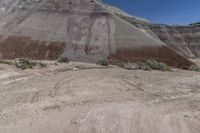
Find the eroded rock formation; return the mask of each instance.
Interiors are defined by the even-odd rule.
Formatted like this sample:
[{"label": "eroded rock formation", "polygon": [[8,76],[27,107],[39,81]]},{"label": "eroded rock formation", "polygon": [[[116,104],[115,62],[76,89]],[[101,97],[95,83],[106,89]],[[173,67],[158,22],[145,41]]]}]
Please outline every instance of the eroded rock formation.
[{"label": "eroded rock formation", "polygon": [[124,14],[118,14],[120,13],[116,14],[124,20],[130,23],[140,29],[140,30],[145,32],[154,38],[157,39],[161,40],[164,43],[175,50],[180,54],[186,57],[187,58],[196,58],[200,57],[200,24],[198,23],[193,24],[185,26],[171,26],[163,24],[154,24],[148,21],[139,19],[132,16],[128,16]]},{"label": "eroded rock formation", "polygon": [[[96,62],[103,59],[109,58],[110,62],[114,63],[120,61],[138,61],[150,59],[155,59],[176,67],[181,67],[190,66],[192,63],[187,58],[183,57],[181,52],[177,52],[164,43],[158,39],[156,34],[150,30],[142,29],[132,25],[117,15],[115,14],[119,14],[129,19],[128,15],[99,1],[93,0],[16,0],[1,0],[0,5],[1,11],[0,16],[0,58],[8,58],[27,57],[35,59],[55,59],[60,56],[68,57],[70,60],[77,61]],[[149,23],[148,21],[138,18],[133,18],[139,22]]]}]

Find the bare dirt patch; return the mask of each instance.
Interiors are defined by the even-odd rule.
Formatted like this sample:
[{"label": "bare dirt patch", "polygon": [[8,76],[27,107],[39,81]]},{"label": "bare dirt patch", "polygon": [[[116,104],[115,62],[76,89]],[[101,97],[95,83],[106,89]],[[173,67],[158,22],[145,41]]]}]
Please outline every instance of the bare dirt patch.
[{"label": "bare dirt patch", "polygon": [[134,132],[139,133],[200,133],[200,73],[177,69],[173,69],[173,72],[149,71],[144,71],[136,70],[132,71],[119,68],[114,66],[106,67],[98,66],[94,64],[78,63],[72,62],[68,64],[60,64],[55,65],[55,62],[49,61],[44,62],[48,64],[46,69],[32,69],[23,71],[11,66],[1,65],[0,76],[0,132],[3,133],[54,133],[93,133],[97,132],[104,133],[108,132],[113,133],[119,132],[130,133]]}]

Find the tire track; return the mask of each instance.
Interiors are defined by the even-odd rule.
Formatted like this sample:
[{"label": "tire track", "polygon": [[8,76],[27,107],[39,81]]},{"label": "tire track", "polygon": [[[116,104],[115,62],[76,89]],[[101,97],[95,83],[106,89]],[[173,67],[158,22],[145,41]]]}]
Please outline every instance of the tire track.
[{"label": "tire track", "polygon": [[71,80],[64,81],[60,82],[62,81],[57,82],[54,87],[53,90],[50,91],[49,95],[51,98],[55,98],[57,94],[57,93],[61,87],[67,83],[68,83],[74,79],[69,79]]},{"label": "tire track", "polygon": [[32,104],[38,101],[40,97],[40,92],[36,92],[32,98],[31,99],[31,104]]}]

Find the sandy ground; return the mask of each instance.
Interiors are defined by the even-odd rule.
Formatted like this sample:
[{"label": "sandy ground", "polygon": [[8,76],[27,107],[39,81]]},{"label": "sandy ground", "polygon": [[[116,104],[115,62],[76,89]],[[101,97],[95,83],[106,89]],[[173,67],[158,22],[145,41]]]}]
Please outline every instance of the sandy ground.
[{"label": "sandy ground", "polygon": [[49,62],[48,68],[28,70],[23,71],[7,65],[0,65],[0,133],[200,133],[200,73],[176,69],[171,72],[149,71],[131,71],[112,66],[108,68],[105,68],[91,64],[75,63],[54,65],[54,63]]}]

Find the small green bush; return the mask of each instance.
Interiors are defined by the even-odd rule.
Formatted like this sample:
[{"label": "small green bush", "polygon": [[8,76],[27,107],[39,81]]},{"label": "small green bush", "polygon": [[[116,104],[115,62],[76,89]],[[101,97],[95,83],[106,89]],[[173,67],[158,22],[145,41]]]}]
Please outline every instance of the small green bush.
[{"label": "small green bush", "polygon": [[101,61],[97,62],[97,65],[105,66],[109,66],[109,64],[107,60],[99,60]]},{"label": "small green bush", "polygon": [[33,66],[34,68],[37,64],[37,63],[30,60],[26,58],[19,58],[21,59],[17,59],[15,62],[16,67],[22,69],[22,70],[29,69],[33,69]]},{"label": "small green bush", "polygon": [[4,64],[11,65],[14,63],[8,61],[2,60],[0,60],[0,64]]},{"label": "small green bush", "polygon": [[195,65],[191,65],[188,69],[188,70],[193,71],[195,71],[200,72],[200,66]]},{"label": "small green bush", "polygon": [[156,70],[166,71],[170,71],[171,70],[169,66],[164,63],[156,61],[157,60],[148,60],[148,62],[147,60],[145,64],[151,68],[151,69]]},{"label": "small green bush", "polygon": [[136,63],[136,69],[148,71],[152,70],[150,66],[145,63],[141,62],[137,62],[139,63]]},{"label": "small green bush", "polygon": [[32,69],[37,66],[42,68],[47,67],[47,64],[46,63],[38,62],[31,61],[30,59],[24,58],[19,58],[21,59],[16,59],[15,64],[16,67],[23,70],[28,69]]},{"label": "small green bush", "polygon": [[124,68],[125,67],[125,63],[121,62],[119,62],[116,64],[119,68],[120,67]]},{"label": "small green bush", "polygon": [[137,62],[135,63],[127,63],[123,64],[122,68],[128,69],[131,70],[143,70],[148,71],[152,70],[150,67],[143,62]]},{"label": "small green bush", "polygon": [[56,60],[60,63],[69,63],[69,59],[66,57],[60,57]]},{"label": "small green bush", "polygon": [[154,70],[167,71],[171,71],[170,67],[163,63],[159,62],[155,60],[149,60],[145,62],[128,63],[125,64],[125,63],[122,65],[117,65],[119,66],[126,69],[133,70],[143,70],[147,71]]},{"label": "small green bush", "polygon": [[40,62],[36,64],[40,65],[38,66],[42,68],[48,67],[47,66],[47,64],[45,63]]}]

